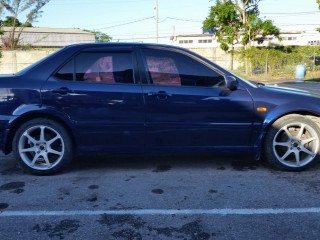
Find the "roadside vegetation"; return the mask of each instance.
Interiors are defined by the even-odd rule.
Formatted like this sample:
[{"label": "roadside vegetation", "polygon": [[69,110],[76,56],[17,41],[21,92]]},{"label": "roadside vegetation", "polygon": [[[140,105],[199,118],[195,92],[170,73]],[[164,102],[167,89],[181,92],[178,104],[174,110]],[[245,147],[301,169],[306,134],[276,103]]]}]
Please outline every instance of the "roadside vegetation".
[{"label": "roadside vegetation", "polygon": [[253,47],[247,50],[244,49],[237,51],[236,55],[242,63],[247,56],[249,67],[249,74],[245,74],[245,68],[243,67],[235,70],[235,72],[246,77],[247,78],[255,80],[263,79],[267,80],[268,79],[272,80],[277,79],[295,79],[295,70],[297,65],[305,65],[306,71],[306,79],[318,79],[320,76],[320,46],[279,46],[275,47]]},{"label": "roadside vegetation", "polygon": [[[261,45],[266,37],[272,36],[277,37],[281,42],[281,37],[279,37],[280,31],[277,27],[273,25],[272,21],[267,19],[260,19],[259,4],[262,0],[216,0],[210,10],[209,14],[203,23],[203,29],[214,34],[220,44],[220,48],[231,55],[231,64],[228,68],[236,73],[243,76],[248,79],[256,80],[295,79],[295,70],[297,65],[305,65],[307,79],[319,79],[320,73],[320,46],[283,46],[261,47],[252,47],[251,43],[254,41]],[[242,67],[235,69],[233,67],[234,57],[242,63]],[[240,44],[244,47],[237,51],[234,46]],[[315,0],[319,5],[320,10],[320,0]],[[316,30],[320,31],[320,28]]]},{"label": "roadside vegetation", "polygon": [[[42,12],[41,9],[51,0],[0,0],[0,15],[4,14],[8,15],[4,21],[1,20],[1,26],[7,26],[11,27],[9,35],[1,37],[2,43],[2,50],[13,50],[18,47],[21,34],[24,28],[32,26],[32,23],[37,20],[41,16]],[[18,20],[18,16],[25,15],[25,20],[23,23]]]},{"label": "roadside vegetation", "polygon": [[[36,22],[41,16],[43,7],[51,1],[49,0],[0,0],[0,17],[5,16],[5,19],[0,18],[0,26],[1,46],[1,50],[30,49],[34,47],[31,45],[22,45],[20,42],[20,37],[23,31],[27,27],[33,27],[32,23]],[[108,35],[99,31],[84,30],[86,31],[94,33],[97,42],[109,42],[112,38]],[[10,29],[9,34],[5,34],[1,29],[3,27],[9,27]],[[19,21],[19,19],[24,18],[24,21]]]},{"label": "roadside vegetation", "polygon": [[235,54],[235,50],[234,48],[236,44],[241,44],[245,51],[243,51],[243,58],[245,65],[246,74],[249,74],[249,55],[252,42],[255,41],[260,44],[265,40],[267,36],[274,36],[279,38],[280,31],[277,27],[273,25],[272,21],[267,19],[263,19],[259,17],[260,12],[259,11],[258,5],[261,0],[222,0],[224,1],[216,0],[215,5],[211,7],[208,17],[204,20],[203,25],[204,31],[212,32],[216,36],[222,50],[231,54],[231,63],[229,68],[233,71],[233,59]]}]

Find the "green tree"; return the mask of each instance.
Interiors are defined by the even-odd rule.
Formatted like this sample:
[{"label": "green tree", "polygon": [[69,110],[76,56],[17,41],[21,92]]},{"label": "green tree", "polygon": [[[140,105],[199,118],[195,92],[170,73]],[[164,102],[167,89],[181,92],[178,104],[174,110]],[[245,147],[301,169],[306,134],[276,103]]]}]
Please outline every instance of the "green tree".
[{"label": "green tree", "polygon": [[104,33],[97,31],[99,32],[95,32],[96,35],[95,36],[96,42],[110,42],[112,39],[112,37]]},{"label": "green tree", "polygon": [[[24,25],[17,19],[13,19],[15,18],[11,16],[6,16],[6,19],[2,21],[1,22],[2,27],[10,27],[14,26],[15,23],[17,27],[20,27]],[[32,24],[30,23],[25,23],[24,26],[27,27],[32,27]]]},{"label": "green tree", "polygon": [[[211,7],[209,15],[205,20],[203,24],[204,29],[210,29],[214,30],[223,50],[228,51],[231,45],[231,54],[233,55],[233,49],[235,44],[239,43],[243,44],[245,49],[250,49],[252,41],[257,41],[259,44],[263,42],[268,34],[279,37],[280,32],[278,28],[274,26],[271,20],[262,20],[259,16],[258,4],[262,0],[222,0],[224,1],[217,0],[215,5]],[[248,73],[248,63],[246,59],[246,73]],[[233,56],[231,61],[233,62]]]},{"label": "green tree", "polygon": [[[3,43],[3,47],[7,49],[12,49],[16,48],[19,42],[20,36],[25,26],[29,26],[37,19],[41,16],[42,12],[41,10],[43,6],[47,4],[51,0],[0,0],[0,8],[4,9],[13,19],[10,33],[7,38],[2,38]],[[19,28],[18,23],[18,17],[22,14],[26,15],[26,20]],[[17,26],[19,29],[17,35],[16,34]]]},{"label": "green tree", "polygon": [[101,31],[85,30],[84,31],[90,32],[95,34],[95,38],[96,42],[110,42],[112,39],[112,37],[107,34],[101,32]]},{"label": "green tree", "polygon": [[[316,0],[316,1],[318,5],[319,10],[320,8],[320,0]],[[316,28],[317,31],[320,32],[320,28]]]},{"label": "green tree", "polygon": [[[207,30],[212,30],[214,31],[221,48],[223,50],[231,53],[231,64],[230,68],[233,69],[234,47],[235,44],[239,43],[241,32],[242,24],[240,16],[233,3],[229,1],[225,1],[224,3],[217,1],[215,6],[211,7],[209,15],[203,23],[203,28]],[[231,51],[229,47],[229,46],[231,46]]]}]

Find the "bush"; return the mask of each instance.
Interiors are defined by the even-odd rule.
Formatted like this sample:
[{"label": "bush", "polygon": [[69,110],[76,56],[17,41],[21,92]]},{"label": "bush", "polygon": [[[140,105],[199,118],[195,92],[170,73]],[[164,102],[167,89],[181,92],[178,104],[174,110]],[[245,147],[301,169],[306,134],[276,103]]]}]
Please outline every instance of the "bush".
[{"label": "bush", "polygon": [[277,47],[252,47],[246,50],[242,49],[237,53],[244,64],[245,60],[245,57],[247,57],[249,63],[250,75],[260,74],[264,74],[272,76],[287,74],[294,74],[295,69],[296,65],[302,64],[306,64],[307,70],[311,71],[316,70],[320,70],[320,66],[315,66],[314,60],[314,56],[320,56],[320,46],[281,46]]}]

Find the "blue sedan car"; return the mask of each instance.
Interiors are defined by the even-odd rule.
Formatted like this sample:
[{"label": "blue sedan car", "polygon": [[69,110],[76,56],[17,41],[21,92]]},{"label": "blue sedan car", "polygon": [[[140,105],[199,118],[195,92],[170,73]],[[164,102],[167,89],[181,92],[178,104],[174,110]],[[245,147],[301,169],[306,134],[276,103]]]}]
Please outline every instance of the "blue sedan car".
[{"label": "blue sedan car", "polygon": [[89,153],[178,152],[202,152],[242,154],[251,154],[258,159],[263,156],[273,165],[282,170],[298,171],[308,168],[319,159],[320,119],[320,98],[306,92],[270,87],[243,80],[213,63],[190,51],[172,46],[149,44],[110,44],[83,44],[68,46],[14,75],[0,77],[0,147],[5,154],[13,152],[22,169],[33,174],[51,174],[59,171],[66,167],[75,154]]}]

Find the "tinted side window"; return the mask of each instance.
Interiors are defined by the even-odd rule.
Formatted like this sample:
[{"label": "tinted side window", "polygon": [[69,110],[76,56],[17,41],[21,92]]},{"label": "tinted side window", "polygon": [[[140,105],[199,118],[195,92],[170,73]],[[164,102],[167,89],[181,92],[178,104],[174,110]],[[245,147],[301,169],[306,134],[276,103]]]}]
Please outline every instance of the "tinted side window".
[{"label": "tinted side window", "polygon": [[71,60],[65,64],[55,75],[55,77],[61,80],[68,80],[72,81],[73,79],[74,68],[74,64],[73,60]]},{"label": "tinted side window", "polygon": [[181,85],[181,81],[177,67],[173,59],[169,57],[163,56],[159,56],[147,55],[146,58],[146,63],[150,77],[151,77],[153,84],[160,85]]},{"label": "tinted side window", "polygon": [[76,80],[79,81],[93,82],[114,83],[134,83],[133,70],[132,53],[81,53],[73,59],[66,63],[55,75],[55,77],[61,80],[73,80],[74,71],[76,71]]},{"label": "tinted side window", "polygon": [[75,62],[76,80],[79,81],[93,82],[114,83],[134,83],[133,70],[132,53],[81,53],[75,58]]},{"label": "tinted side window", "polygon": [[163,50],[153,49],[143,49],[142,52],[145,62],[147,70],[149,77],[153,84],[177,85],[188,86],[201,86],[205,87],[220,86],[225,86],[225,81],[224,77],[215,71],[198,61],[190,57],[180,53],[176,52]]}]

